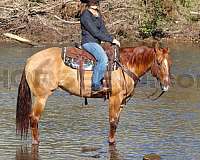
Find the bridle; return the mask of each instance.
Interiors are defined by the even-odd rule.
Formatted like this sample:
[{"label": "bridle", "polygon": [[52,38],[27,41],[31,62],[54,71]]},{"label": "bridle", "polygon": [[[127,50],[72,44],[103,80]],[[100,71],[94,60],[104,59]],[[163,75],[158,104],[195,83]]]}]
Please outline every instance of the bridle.
[{"label": "bridle", "polygon": [[[131,78],[134,80],[134,86],[136,86],[136,85],[140,80],[138,76],[133,72],[125,66],[120,63],[119,60],[115,60],[115,62],[122,70],[125,81],[126,83],[126,81],[125,77],[124,72]],[[151,68],[151,70],[152,76],[156,77],[158,81],[158,75],[157,77],[159,70],[160,72],[161,64],[163,63],[163,59],[161,63],[159,63],[157,57],[156,59],[156,55],[154,52],[154,58],[153,63],[150,68]],[[152,100],[153,101],[158,100],[165,92],[166,91],[162,91],[157,97],[153,98],[150,97],[154,96],[157,92],[158,90],[156,87],[156,91],[155,91],[151,94],[147,96],[147,98]],[[145,95],[147,95],[146,92]],[[127,101],[131,100],[130,99],[128,100]],[[129,97],[131,98],[131,96]]]},{"label": "bridle", "polygon": [[[160,72],[161,64],[163,63],[163,59],[159,64],[157,57],[156,59],[156,54],[153,62],[153,63],[151,67],[151,70],[152,76],[156,77],[157,81],[159,79],[157,75],[160,74],[157,72]],[[153,101],[157,100],[158,99],[166,92],[164,91],[163,91],[155,98],[149,98],[155,95],[157,93],[158,89],[156,87],[156,91],[155,91],[150,95],[147,97]],[[170,71],[169,74],[170,76]]]},{"label": "bridle", "polygon": [[[165,62],[163,62],[165,58],[163,58],[159,63],[159,60],[156,54],[156,51],[153,52],[154,58],[152,65],[150,67],[151,73],[154,78],[155,76],[157,80],[160,79],[158,75],[160,74],[162,65]],[[134,86],[136,86],[136,85],[140,80],[138,76],[133,72],[125,66],[124,65],[120,63],[119,59],[115,59],[115,61],[114,61],[119,68],[121,68],[125,82],[126,84],[125,72],[134,82]],[[165,92],[163,89],[162,91],[157,97],[153,98],[150,97],[152,97],[158,92],[158,88],[156,88],[156,91],[155,91],[151,94],[147,96],[147,98],[152,100],[153,101],[158,100]],[[125,103],[130,100],[131,96],[132,97],[134,90],[133,90],[129,97],[129,100],[128,99]],[[145,95],[147,95],[146,92]],[[126,93],[127,95],[127,90]],[[170,75],[170,72],[169,73]]]}]

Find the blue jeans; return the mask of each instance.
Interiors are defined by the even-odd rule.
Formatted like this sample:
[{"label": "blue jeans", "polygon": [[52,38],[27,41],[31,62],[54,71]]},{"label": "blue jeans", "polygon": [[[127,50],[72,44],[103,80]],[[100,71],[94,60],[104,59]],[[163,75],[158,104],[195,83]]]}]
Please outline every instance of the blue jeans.
[{"label": "blue jeans", "polygon": [[106,69],[108,61],[108,58],[103,48],[97,43],[85,43],[84,45],[83,43],[83,48],[95,57],[96,61],[96,65],[95,65],[92,77],[92,87],[95,88],[99,88],[101,85],[101,80],[103,79]]}]

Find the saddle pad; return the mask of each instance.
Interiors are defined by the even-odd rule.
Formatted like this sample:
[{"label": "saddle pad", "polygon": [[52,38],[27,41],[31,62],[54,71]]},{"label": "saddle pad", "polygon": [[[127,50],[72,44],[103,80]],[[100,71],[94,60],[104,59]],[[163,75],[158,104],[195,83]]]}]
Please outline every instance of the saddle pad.
[{"label": "saddle pad", "polygon": [[[74,69],[80,69],[80,60],[76,58],[72,58],[67,56],[65,58],[65,65],[66,65]],[[95,61],[87,59],[81,62],[82,64],[82,69],[85,70],[92,71],[95,65]]]}]

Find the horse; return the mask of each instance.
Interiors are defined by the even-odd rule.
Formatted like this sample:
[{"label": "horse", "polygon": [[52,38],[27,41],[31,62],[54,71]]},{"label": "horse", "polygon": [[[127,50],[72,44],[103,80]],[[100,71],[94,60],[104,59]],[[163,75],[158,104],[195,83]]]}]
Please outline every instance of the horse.
[{"label": "horse", "polygon": [[[20,137],[27,137],[29,127],[31,130],[32,140],[32,144],[39,145],[40,141],[38,124],[45,107],[45,104],[49,96],[58,88],[60,88],[68,92],[73,95],[84,97],[96,97],[92,95],[91,86],[92,71],[85,71],[85,75],[84,82],[85,88],[80,96],[80,81],[77,70],[65,65],[61,56],[62,48],[56,47],[52,47],[38,52],[32,55],[26,62],[19,86],[18,91],[16,114],[16,132],[22,136]],[[116,136],[115,136],[120,116],[120,112],[122,111],[122,105],[125,104],[127,99],[133,96],[137,81],[137,80],[130,75],[134,75],[139,78],[149,71],[151,71],[152,76],[156,78],[160,83],[161,88],[163,92],[168,91],[170,84],[170,77],[171,59],[168,48],[162,48],[156,47],[152,48],[145,46],[140,46],[136,47],[119,48],[121,67],[111,72],[111,79],[112,89],[109,98],[109,129],[108,140],[109,144],[115,144]],[[32,104],[32,95],[34,98],[34,103]],[[124,72],[124,70],[128,70],[130,72]],[[97,98],[105,97],[102,95]]]}]

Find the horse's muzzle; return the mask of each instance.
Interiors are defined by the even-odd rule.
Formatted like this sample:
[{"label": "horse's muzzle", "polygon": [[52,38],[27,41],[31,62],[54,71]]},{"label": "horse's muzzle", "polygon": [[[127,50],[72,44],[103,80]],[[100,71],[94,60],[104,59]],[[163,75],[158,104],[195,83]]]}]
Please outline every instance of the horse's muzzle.
[{"label": "horse's muzzle", "polygon": [[161,90],[165,92],[169,90],[170,86],[168,85],[167,85],[160,83]]},{"label": "horse's muzzle", "polygon": [[161,82],[160,80],[160,84],[162,91],[164,91],[165,92],[169,90],[170,86],[170,79],[168,77],[163,81]]},{"label": "horse's muzzle", "polygon": [[163,90],[165,92],[169,90],[169,86],[163,86],[162,88],[162,92]]}]

